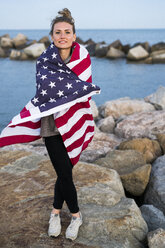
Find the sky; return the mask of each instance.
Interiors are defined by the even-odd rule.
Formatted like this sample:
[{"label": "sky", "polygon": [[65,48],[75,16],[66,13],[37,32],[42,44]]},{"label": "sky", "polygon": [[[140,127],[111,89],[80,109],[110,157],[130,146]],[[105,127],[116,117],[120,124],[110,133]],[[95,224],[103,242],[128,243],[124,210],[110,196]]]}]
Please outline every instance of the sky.
[{"label": "sky", "polygon": [[165,28],[165,0],[80,0],[82,1],[76,0],[0,0],[0,29],[49,29],[50,27],[51,20],[56,16],[58,11],[65,7],[69,8],[75,21],[76,29],[117,29],[156,28]]}]

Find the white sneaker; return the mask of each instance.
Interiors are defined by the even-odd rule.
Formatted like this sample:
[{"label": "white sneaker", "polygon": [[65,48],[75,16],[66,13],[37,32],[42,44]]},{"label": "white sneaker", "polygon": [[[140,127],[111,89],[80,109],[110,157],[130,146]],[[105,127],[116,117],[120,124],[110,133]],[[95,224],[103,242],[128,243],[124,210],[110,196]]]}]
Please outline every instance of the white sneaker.
[{"label": "white sneaker", "polygon": [[58,215],[56,214],[52,214],[51,212],[49,223],[48,235],[51,236],[56,237],[60,235],[61,231],[61,222],[59,214]]},{"label": "white sneaker", "polygon": [[82,219],[82,215],[80,211],[80,217],[72,217],[71,222],[66,231],[66,238],[68,239],[75,240],[77,238],[78,234],[79,228],[82,224],[83,223]]}]

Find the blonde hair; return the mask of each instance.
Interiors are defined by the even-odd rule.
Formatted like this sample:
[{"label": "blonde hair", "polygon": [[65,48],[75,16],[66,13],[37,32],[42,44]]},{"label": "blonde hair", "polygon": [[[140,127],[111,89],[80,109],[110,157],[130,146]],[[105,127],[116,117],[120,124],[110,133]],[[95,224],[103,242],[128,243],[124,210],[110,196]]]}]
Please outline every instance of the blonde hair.
[{"label": "blonde hair", "polygon": [[52,20],[51,25],[50,35],[54,35],[53,34],[54,25],[59,22],[66,22],[72,25],[74,35],[75,33],[75,26],[73,17],[71,15],[71,11],[70,13],[69,9],[65,8],[60,11],[58,11],[58,15]]}]

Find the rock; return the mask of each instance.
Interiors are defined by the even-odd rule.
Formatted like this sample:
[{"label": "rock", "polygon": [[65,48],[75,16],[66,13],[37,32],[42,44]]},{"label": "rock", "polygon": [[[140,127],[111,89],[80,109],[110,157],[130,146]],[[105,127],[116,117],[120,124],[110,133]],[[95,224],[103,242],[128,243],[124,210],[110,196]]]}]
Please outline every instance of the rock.
[{"label": "rock", "polygon": [[90,105],[92,110],[93,118],[96,119],[97,118],[99,113],[98,110],[98,109],[94,100],[90,100]]},{"label": "rock", "polygon": [[19,60],[21,56],[21,51],[16,50],[12,49],[10,55],[10,59],[15,60]]},{"label": "rock", "polygon": [[148,42],[142,42],[144,43],[137,42],[139,43],[135,43],[132,48],[135,47],[139,46],[139,45],[143,47],[147,52],[150,52],[150,46]]},{"label": "rock", "polygon": [[98,43],[97,45],[96,43],[95,52],[95,56],[98,57],[105,57],[107,53],[108,49],[108,45],[106,44],[102,44]]},{"label": "rock", "polygon": [[62,233],[57,239],[53,239],[47,236],[48,223],[53,201],[54,185],[56,179],[56,175],[52,165],[44,156],[33,153],[28,153],[21,151],[1,151],[0,188],[0,206],[1,210],[0,241],[1,247],[12,247],[16,248],[25,247],[38,248],[36,247],[47,248],[55,247],[84,248],[96,248],[101,247],[106,248],[117,248],[121,247],[134,248],[143,248],[143,242],[147,233],[147,225],[142,217],[139,209],[133,200],[125,198],[123,189],[119,175],[115,171],[92,164],[83,163],[79,162],[73,169],[73,176],[77,190],[79,199],[79,203],[83,216],[83,224],[80,229],[78,238],[75,241],[71,242],[65,238],[65,231],[70,221],[70,214],[64,203],[61,214],[62,222]]},{"label": "rock", "polygon": [[0,57],[6,57],[6,55],[5,51],[1,46],[0,48]]},{"label": "rock", "polygon": [[151,103],[154,104],[158,105],[162,108],[160,109],[165,109],[165,88],[164,86],[160,86],[155,93],[154,93],[150,95],[145,98],[146,101]]},{"label": "rock", "polygon": [[165,246],[165,230],[161,228],[158,229],[149,233],[148,232],[148,236],[147,234],[149,248],[164,248]]},{"label": "rock", "polygon": [[127,56],[127,59],[131,60],[135,60],[135,61],[143,59],[148,57],[149,55],[149,54],[143,47],[139,45],[140,46],[135,47],[130,49]]},{"label": "rock", "polygon": [[140,139],[135,139],[127,141],[122,142],[119,146],[119,149],[124,150],[134,150],[138,151],[142,153],[146,162],[148,163],[152,163],[157,157],[162,155],[161,148],[158,142],[154,140],[151,140],[147,138],[138,138]]},{"label": "rock", "polygon": [[159,143],[162,149],[164,154],[165,154],[165,134],[157,134],[156,136]]},{"label": "rock", "polygon": [[165,214],[165,182],[165,155],[162,156],[156,159],[156,161],[152,164],[152,168],[150,180],[145,194],[144,203],[149,204],[151,204],[159,209]]},{"label": "rock", "polygon": [[95,52],[96,44],[88,44],[90,45],[86,45],[86,49],[87,49],[90,55],[91,56],[95,56]]},{"label": "rock", "polygon": [[92,141],[87,148],[87,149],[82,152],[80,159],[82,161],[88,162],[92,162],[101,157],[104,157],[110,150],[114,150],[121,142],[122,140],[118,138],[113,134],[106,134],[98,130],[100,129],[96,128],[95,127],[95,132],[94,137]]},{"label": "rock", "polygon": [[109,45],[109,48],[113,47],[114,48],[120,50],[122,50],[123,46],[120,40],[117,40],[113,42]]},{"label": "rock", "polygon": [[10,38],[2,37],[1,40],[0,46],[3,48],[12,48],[13,46],[13,42]]},{"label": "rock", "polygon": [[151,46],[151,52],[162,50],[165,50],[165,42],[160,42]]},{"label": "rock", "polygon": [[38,42],[39,43],[44,43],[45,47],[47,48],[51,43],[48,36],[45,36],[41,38]]},{"label": "rock", "polygon": [[95,163],[104,167],[110,168],[116,170],[119,174],[121,178],[124,188],[133,195],[137,196],[142,194],[144,191],[148,183],[151,169],[151,165],[146,165],[146,163],[144,159],[142,154],[140,152],[133,150],[122,151],[120,150],[114,150],[116,151],[111,151],[107,153],[106,157],[96,160]]},{"label": "rock", "polygon": [[124,175],[121,175],[121,179],[124,187],[130,194],[135,196],[139,196],[143,194],[146,188],[149,181],[151,169],[151,165],[150,164],[146,164],[135,170],[134,171]]},{"label": "rock", "polygon": [[31,57],[34,58],[36,58],[40,56],[46,48],[44,44],[42,43],[37,43],[32,45],[31,45],[28,47],[24,49],[25,54],[26,54]]},{"label": "rock", "polygon": [[165,115],[165,111],[153,111],[149,112],[142,112],[134,114],[130,116],[125,117],[125,119],[118,123],[117,124],[115,129],[115,133],[118,137],[126,139],[130,139],[147,137],[152,139],[156,139],[156,134],[165,132],[165,121],[164,123]]},{"label": "rock", "polygon": [[27,40],[27,37],[23,34],[20,33],[18,34],[17,35],[14,39],[13,37],[13,43],[15,48],[24,48],[26,44]]},{"label": "rock", "polygon": [[85,44],[85,43],[80,37],[76,37],[76,42],[80,44]]},{"label": "rock", "polygon": [[122,46],[122,50],[125,54],[129,54],[128,53],[130,49],[130,45],[128,44]]},{"label": "rock", "polygon": [[116,100],[108,101],[99,107],[99,110],[100,114],[102,117],[113,116],[114,118],[118,118],[123,115],[130,115],[134,113],[141,112],[151,111],[155,110],[153,106],[151,104],[147,103],[142,100],[133,100],[127,97],[125,98],[121,98]]},{"label": "rock", "polygon": [[161,211],[152,205],[142,205],[140,208],[142,215],[148,226],[148,228],[149,232],[155,230],[159,228],[161,228],[165,229],[165,217],[162,211]]},{"label": "rock", "polygon": [[107,58],[114,59],[121,58],[125,57],[124,51],[123,53],[121,50],[111,47],[110,48],[107,53],[106,56]]},{"label": "rock", "polygon": [[88,45],[97,44],[91,39],[89,39],[85,41],[85,44]]},{"label": "rock", "polygon": [[105,118],[98,121],[97,126],[102,132],[113,133],[115,125],[115,122],[113,117],[111,116],[109,116]]},{"label": "rock", "polygon": [[150,55],[152,58],[153,63],[165,63],[165,49],[163,50],[155,51],[150,54]]}]

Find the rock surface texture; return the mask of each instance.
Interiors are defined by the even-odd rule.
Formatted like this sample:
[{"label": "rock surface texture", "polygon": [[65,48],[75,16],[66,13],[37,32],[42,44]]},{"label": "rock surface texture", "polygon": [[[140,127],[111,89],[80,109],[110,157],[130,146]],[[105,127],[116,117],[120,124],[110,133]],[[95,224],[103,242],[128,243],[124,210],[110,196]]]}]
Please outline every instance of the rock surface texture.
[{"label": "rock surface texture", "polygon": [[64,247],[85,248],[96,248],[101,247],[106,248],[140,248],[144,247],[143,242],[147,233],[147,225],[142,217],[139,209],[133,199],[129,199],[125,197],[123,187],[118,173],[114,170],[107,169],[94,164],[79,162],[73,170],[73,176],[78,193],[80,209],[82,210],[84,224],[81,226],[78,238],[75,241],[71,242],[65,238],[65,231],[70,221],[71,216],[65,204],[61,214],[62,220],[62,233],[59,237],[55,239],[48,237],[47,233],[49,216],[52,208],[54,185],[56,177],[53,167],[47,157],[35,153],[24,151],[9,151],[1,149],[0,154],[0,213],[1,217],[0,234],[0,243],[2,248],[22,248],[26,247],[35,248],[40,247],[44,248],[55,247],[60,248]]},{"label": "rock surface texture", "polygon": [[148,242],[149,248],[164,248],[165,246],[165,230],[160,228],[155,231],[153,231],[148,234]]}]

